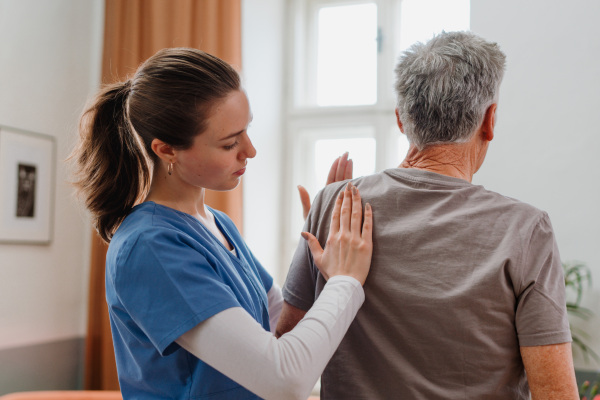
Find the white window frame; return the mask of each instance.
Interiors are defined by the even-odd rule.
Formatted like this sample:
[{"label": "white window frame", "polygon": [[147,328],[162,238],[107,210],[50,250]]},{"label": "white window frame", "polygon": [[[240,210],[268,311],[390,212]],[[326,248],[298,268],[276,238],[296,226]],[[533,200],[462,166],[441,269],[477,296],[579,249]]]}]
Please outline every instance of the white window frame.
[{"label": "white window frame", "polygon": [[[288,46],[286,80],[286,87],[284,155],[284,179],[282,199],[287,206],[283,207],[282,260],[289,261],[298,243],[302,216],[296,186],[310,180],[303,169],[295,167],[307,162],[314,166],[313,152],[307,148],[306,136],[300,133],[306,129],[331,127],[340,128],[360,125],[373,126],[376,143],[376,172],[394,166],[399,160],[391,159],[390,148],[396,145],[392,131],[395,124],[395,101],[393,93],[393,68],[397,45],[387,41],[399,36],[393,21],[393,15],[399,15],[400,0],[288,0]],[[307,81],[316,81],[316,59],[317,21],[316,14],[322,5],[347,5],[365,3],[375,3],[378,9],[379,47],[377,58],[377,102],[372,105],[350,106],[316,106],[315,85],[306,85]],[[281,277],[285,275],[289,265],[284,263]],[[312,199],[317,193],[310,193]],[[313,52],[307,52],[312,46]]]}]

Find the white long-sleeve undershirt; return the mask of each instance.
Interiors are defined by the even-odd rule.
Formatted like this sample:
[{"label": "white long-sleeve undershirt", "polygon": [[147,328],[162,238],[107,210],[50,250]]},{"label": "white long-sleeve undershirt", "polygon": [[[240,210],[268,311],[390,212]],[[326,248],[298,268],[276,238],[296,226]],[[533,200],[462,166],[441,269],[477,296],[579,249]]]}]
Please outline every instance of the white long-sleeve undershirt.
[{"label": "white long-sleeve undershirt", "polygon": [[[364,301],[364,290],[356,279],[346,276],[331,277],[313,306],[293,330],[276,339],[271,332],[266,331],[241,307],[227,309],[207,319],[177,339],[177,343],[203,361],[262,398],[282,400],[287,399],[300,399],[305,400],[344,336],[348,328]],[[269,305],[270,310],[279,299],[279,315],[282,303],[281,294],[269,291],[274,303]],[[271,331],[275,329],[272,318]]]},{"label": "white long-sleeve undershirt", "polygon": [[270,329],[271,333],[275,334],[276,329],[278,321],[282,311],[284,299],[283,298],[281,288],[275,283],[273,283],[271,289],[267,292],[268,302],[268,308],[270,323]]}]

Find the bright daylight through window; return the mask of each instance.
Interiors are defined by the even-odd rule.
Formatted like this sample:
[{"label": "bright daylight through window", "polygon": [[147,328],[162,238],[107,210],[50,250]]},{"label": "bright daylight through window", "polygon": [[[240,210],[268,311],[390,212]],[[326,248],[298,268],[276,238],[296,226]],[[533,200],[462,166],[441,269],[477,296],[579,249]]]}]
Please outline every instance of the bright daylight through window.
[{"label": "bright daylight through window", "polygon": [[321,8],[318,13],[317,92],[317,105],[322,106],[329,106],[336,105],[341,106],[375,104],[377,99],[377,6],[373,3],[351,5],[329,6]]}]

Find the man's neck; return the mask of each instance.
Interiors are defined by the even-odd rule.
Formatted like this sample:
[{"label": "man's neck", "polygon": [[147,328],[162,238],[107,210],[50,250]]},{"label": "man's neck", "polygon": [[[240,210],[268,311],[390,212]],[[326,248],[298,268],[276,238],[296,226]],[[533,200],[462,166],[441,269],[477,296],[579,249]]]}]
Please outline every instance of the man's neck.
[{"label": "man's neck", "polygon": [[399,166],[399,168],[411,168],[423,170],[461,179],[471,182],[474,174],[478,169],[482,162],[481,153],[483,149],[477,141],[472,140],[465,143],[459,143],[432,145],[420,151],[412,144],[403,162]]}]

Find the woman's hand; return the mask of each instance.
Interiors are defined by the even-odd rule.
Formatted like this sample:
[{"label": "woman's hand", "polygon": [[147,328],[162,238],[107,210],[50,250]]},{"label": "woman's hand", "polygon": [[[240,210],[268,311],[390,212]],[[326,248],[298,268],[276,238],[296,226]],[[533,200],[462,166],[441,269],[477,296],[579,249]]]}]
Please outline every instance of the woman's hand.
[{"label": "woman's hand", "polygon": [[[343,180],[352,179],[353,175],[353,161],[348,158],[348,151],[334,161],[331,167],[327,178],[326,185]],[[306,220],[311,207],[311,203],[309,194],[305,188],[299,185],[298,188],[300,199],[302,204],[304,220]]]},{"label": "woman's hand", "polygon": [[307,232],[303,232],[302,236],[306,239],[316,265],[327,281],[331,276],[346,275],[356,278],[363,286],[369,271],[373,247],[372,242],[372,209],[368,202],[365,207],[364,222],[362,216],[362,207],[360,194],[357,188],[350,183],[346,187],[337,198],[332,215],[330,229],[324,251],[315,236]]}]

